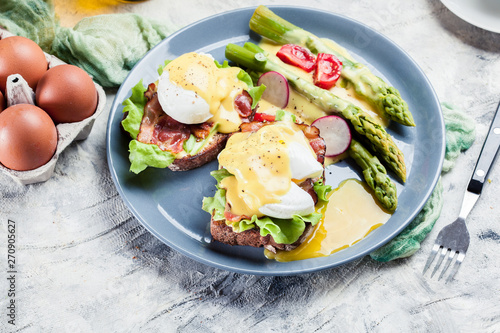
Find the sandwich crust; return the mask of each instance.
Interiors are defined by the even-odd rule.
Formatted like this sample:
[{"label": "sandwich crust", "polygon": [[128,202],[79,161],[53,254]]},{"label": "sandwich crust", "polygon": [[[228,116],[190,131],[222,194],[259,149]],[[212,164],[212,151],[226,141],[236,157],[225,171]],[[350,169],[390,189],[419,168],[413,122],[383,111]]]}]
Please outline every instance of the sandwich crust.
[{"label": "sandwich crust", "polygon": [[271,235],[263,236],[260,235],[260,231],[256,229],[251,229],[241,232],[234,232],[231,226],[225,224],[225,220],[215,221],[212,216],[210,228],[213,240],[230,245],[234,245],[258,247],[263,247],[274,253],[278,250],[289,251],[294,249],[302,243],[313,230],[311,223],[307,223],[304,232],[298,240],[292,244],[279,244],[275,242]]}]

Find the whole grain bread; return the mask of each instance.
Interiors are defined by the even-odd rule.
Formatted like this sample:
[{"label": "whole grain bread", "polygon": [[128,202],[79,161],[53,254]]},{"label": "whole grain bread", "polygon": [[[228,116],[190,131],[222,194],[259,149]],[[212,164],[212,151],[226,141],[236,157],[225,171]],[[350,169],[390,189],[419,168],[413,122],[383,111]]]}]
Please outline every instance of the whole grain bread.
[{"label": "whole grain bread", "polygon": [[256,247],[263,247],[274,253],[278,250],[289,251],[294,249],[302,243],[309,235],[313,229],[311,223],[306,222],[306,226],[304,232],[297,241],[292,244],[279,244],[275,242],[271,235],[261,236],[259,229],[251,229],[241,232],[235,232],[231,226],[226,225],[225,220],[215,221],[212,216],[210,228],[213,240],[230,245],[240,245]]}]

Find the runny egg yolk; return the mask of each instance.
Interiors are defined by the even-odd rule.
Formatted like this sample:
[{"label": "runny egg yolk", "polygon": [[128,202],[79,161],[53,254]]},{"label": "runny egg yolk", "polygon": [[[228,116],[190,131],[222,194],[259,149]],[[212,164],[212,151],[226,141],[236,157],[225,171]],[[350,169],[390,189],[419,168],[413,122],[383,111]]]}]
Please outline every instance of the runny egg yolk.
[{"label": "runny egg yolk", "polygon": [[390,218],[391,214],[382,208],[378,203],[365,184],[353,179],[348,179],[342,183],[337,189],[329,194],[329,202],[317,208],[323,215],[323,219],[316,225],[312,234],[298,247],[291,251],[279,251],[275,254],[269,251],[265,250],[265,254],[267,258],[283,262],[328,256],[336,252],[351,246],[365,237],[372,231],[385,223]]},{"label": "runny egg yolk", "polygon": [[219,185],[226,190],[226,198],[231,207],[231,212],[238,215],[251,216],[255,215],[259,217],[263,215],[258,209],[266,204],[277,203],[291,189],[292,176],[288,146],[291,142],[295,142],[307,148],[309,153],[316,158],[315,154],[303,133],[294,123],[280,122],[275,124],[264,126],[256,132],[235,133],[229,139],[225,149],[218,155],[219,164],[230,172],[233,176],[224,178]]},{"label": "runny egg yolk", "polygon": [[248,89],[247,84],[237,79],[240,69],[235,67],[219,68],[215,65],[214,60],[211,56],[192,52],[183,55],[168,63],[164,70],[168,72],[170,82],[185,90],[189,90],[195,92],[197,98],[201,98],[208,104],[209,112],[213,115],[208,121],[218,123],[218,131],[224,133],[231,133],[237,131],[241,123],[241,119],[235,109],[234,100],[244,89]]}]

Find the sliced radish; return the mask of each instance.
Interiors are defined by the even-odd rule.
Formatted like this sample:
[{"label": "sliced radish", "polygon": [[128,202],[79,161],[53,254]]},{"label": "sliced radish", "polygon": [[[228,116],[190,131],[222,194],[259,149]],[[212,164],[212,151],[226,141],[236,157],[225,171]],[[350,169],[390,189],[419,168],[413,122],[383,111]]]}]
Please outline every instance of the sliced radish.
[{"label": "sliced radish", "polygon": [[335,115],[332,115],[319,118],[311,124],[320,130],[320,136],[325,140],[326,148],[326,157],[333,157],[341,154],[347,150],[351,142],[351,132],[348,123],[341,117]]},{"label": "sliced radish", "polygon": [[257,85],[265,84],[266,88],[262,96],[262,98],[280,108],[285,108],[288,103],[290,91],[289,85],[286,79],[283,75],[279,73],[274,71],[270,71],[265,73],[260,76]]}]

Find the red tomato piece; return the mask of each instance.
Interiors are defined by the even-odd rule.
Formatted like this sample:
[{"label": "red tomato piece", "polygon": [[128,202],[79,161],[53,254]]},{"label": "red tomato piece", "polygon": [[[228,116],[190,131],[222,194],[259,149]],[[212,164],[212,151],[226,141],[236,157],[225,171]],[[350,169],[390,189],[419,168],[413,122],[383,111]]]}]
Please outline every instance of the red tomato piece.
[{"label": "red tomato piece", "polygon": [[342,67],[342,62],[335,56],[331,54],[319,53],[317,57],[316,65],[315,70],[313,77],[314,84],[319,87],[325,89],[329,89],[333,87],[339,78],[341,73]]},{"label": "red tomato piece", "polygon": [[271,122],[275,121],[275,117],[276,116],[263,113],[255,113],[254,116],[253,121],[259,122],[263,122],[266,121]]},{"label": "red tomato piece", "polygon": [[276,55],[284,62],[291,65],[301,68],[306,71],[310,72],[314,69],[316,61],[314,54],[307,49],[298,45],[292,44],[286,44],[280,48]]}]

